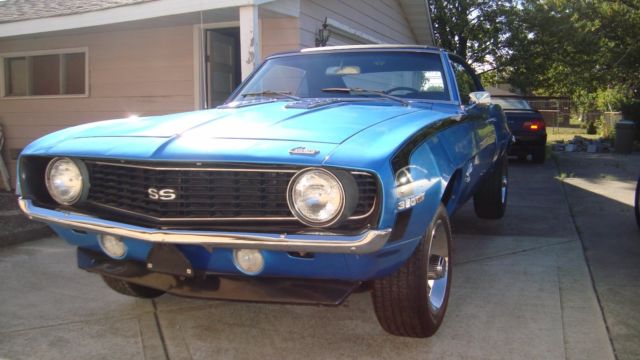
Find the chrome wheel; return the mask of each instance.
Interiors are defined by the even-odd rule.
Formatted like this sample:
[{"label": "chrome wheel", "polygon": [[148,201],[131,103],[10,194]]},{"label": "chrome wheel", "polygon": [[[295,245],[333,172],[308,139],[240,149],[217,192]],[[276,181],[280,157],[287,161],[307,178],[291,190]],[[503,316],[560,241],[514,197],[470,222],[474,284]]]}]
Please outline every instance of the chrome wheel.
[{"label": "chrome wheel", "polygon": [[502,204],[505,204],[506,203],[508,187],[508,178],[507,174],[503,174],[502,178],[501,187],[501,200]]},{"label": "chrome wheel", "polygon": [[635,214],[637,223],[640,228],[640,178],[639,176],[636,188],[635,210]]},{"label": "chrome wheel", "polygon": [[447,292],[449,279],[449,246],[448,235],[446,227],[441,220],[437,220],[433,228],[431,235],[431,241],[428,254],[427,275],[427,280],[428,302],[430,307],[434,313],[440,310],[445,300]]},{"label": "chrome wheel", "polygon": [[388,332],[394,335],[416,337],[428,337],[433,335],[441,325],[446,312],[452,277],[451,254],[451,229],[446,208],[441,204],[429,225],[425,230],[424,236],[411,256],[400,268],[390,275],[374,280],[372,288],[372,297],[376,316],[382,327]]}]

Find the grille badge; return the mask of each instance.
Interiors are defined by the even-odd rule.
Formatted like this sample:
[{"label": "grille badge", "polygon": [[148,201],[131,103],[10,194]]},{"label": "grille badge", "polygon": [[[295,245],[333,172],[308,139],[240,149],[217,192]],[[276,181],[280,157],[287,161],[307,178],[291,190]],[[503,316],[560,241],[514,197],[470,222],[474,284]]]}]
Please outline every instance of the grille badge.
[{"label": "grille badge", "polygon": [[148,197],[153,200],[157,200],[168,201],[176,199],[176,195],[175,190],[171,189],[157,189],[152,187],[147,190],[148,192]]}]

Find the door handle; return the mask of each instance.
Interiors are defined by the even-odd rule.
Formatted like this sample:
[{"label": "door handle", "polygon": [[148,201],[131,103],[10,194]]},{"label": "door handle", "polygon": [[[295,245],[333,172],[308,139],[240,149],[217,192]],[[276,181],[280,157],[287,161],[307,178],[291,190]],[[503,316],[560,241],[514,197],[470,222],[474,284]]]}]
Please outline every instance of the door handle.
[{"label": "door handle", "polygon": [[495,118],[491,118],[487,120],[486,119],[485,124],[492,124],[496,123],[496,119]]}]

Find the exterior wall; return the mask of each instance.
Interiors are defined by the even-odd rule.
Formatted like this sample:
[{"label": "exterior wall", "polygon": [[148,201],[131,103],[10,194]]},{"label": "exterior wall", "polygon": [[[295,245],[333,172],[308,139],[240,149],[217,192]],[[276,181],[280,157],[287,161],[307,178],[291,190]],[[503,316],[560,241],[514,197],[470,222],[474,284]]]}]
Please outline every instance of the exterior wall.
[{"label": "exterior wall", "polygon": [[[321,27],[325,18],[333,19],[349,27],[378,39],[385,43],[415,44],[416,42],[403,12],[397,0],[301,0],[300,9],[300,42],[302,47],[314,47],[317,32]],[[346,41],[337,36],[331,36],[328,45],[345,45]]]},{"label": "exterior wall", "polygon": [[138,115],[142,116],[192,110],[194,105],[193,40],[193,26],[188,26],[137,30],[101,32],[59,36],[41,36],[32,38],[0,39],[0,53],[21,52],[84,47],[88,48],[89,84],[89,96],[77,98],[0,99],[0,118],[6,138],[4,159],[9,161],[10,171],[15,172],[14,153],[36,138],[59,129],[87,122]]},{"label": "exterior wall", "polygon": [[278,18],[265,18],[261,19],[261,37],[262,43],[261,54],[262,59],[277,52],[292,51],[297,50],[301,48],[300,38],[299,19],[291,17],[282,17]]}]

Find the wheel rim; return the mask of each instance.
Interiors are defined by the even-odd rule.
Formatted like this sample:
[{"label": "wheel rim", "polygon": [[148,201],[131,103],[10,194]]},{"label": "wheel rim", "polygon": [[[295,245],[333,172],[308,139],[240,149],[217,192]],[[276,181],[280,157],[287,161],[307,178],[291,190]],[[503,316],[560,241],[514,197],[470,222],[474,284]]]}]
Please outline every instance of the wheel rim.
[{"label": "wheel rim", "polygon": [[501,182],[501,203],[503,204],[507,203],[506,202],[508,187],[508,178],[507,174],[503,174]]},{"label": "wheel rim", "polygon": [[449,278],[449,250],[448,233],[446,228],[442,221],[438,220],[434,226],[431,235],[431,242],[428,255],[427,274],[427,281],[428,303],[433,312],[439,312],[445,301],[447,295]]},{"label": "wheel rim", "polygon": [[502,167],[502,178],[500,182],[500,202],[501,200],[503,205],[507,203],[507,191],[509,188],[509,174],[507,171],[507,167],[505,163]]}]

